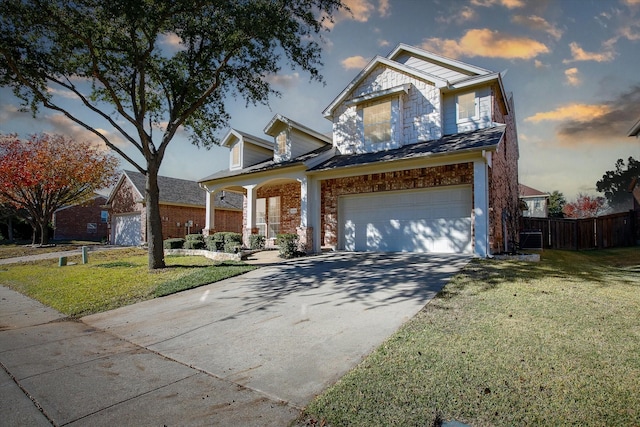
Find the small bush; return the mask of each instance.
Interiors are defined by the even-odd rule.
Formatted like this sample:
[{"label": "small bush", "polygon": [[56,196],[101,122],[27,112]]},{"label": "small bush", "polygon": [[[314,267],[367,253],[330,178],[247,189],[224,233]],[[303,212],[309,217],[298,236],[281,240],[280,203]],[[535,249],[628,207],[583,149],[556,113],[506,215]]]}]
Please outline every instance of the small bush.
[{"label": "small bush", "polygon": [[299,236],[296,234],[278,234],[277,237],[276,242],[279,248],[279,253],[280,257],[287,259],[293,258],[300,255],[300,251],[298,250]]},{"label": "small bush", "polygon": [[185,236],[186,240],[184,244],[184,249],[204,249],[206,246],[203,234],[189,234]]},{"label": "small bush", "polygon": [[181,249],[184,247],[185,239],[181,238],[172,238],[164,240],[163,244],[163,248],[166,249]]},{"label": "small bush", "polygon": [[249,236],[249,243],[250,249],[255,250],[260,250],[265,248],[265,240],[266,242],[265,236],[257,234],[253,234]]},{"label": "small bush", "polygon": [[240,233],[228,232],[219,232],[209,236],[206,240],[206,246],[208,250],[213,251],[222,251],[230,253],[235,253],[238,249],[242,247],[242,236]]}]

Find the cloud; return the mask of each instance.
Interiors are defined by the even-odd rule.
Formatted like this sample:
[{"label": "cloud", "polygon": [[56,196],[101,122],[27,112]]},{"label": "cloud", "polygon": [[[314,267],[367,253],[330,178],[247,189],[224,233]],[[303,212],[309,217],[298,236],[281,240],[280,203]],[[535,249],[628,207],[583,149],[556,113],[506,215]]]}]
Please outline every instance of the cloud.
[{"label": "cloud", "polygon": [[497,5],[503,6],[509,9],[524,7],[525,5],[524,1],[520,0],[471,0],[471,4],[477,6],[487,7],[491,7]]},{"label": "cloud", "polygon": [[604,105],[599,105],[579,104],[575,103],[559,107],[551,111],[537,113],[533,116],[528,117],[524,119],[527,122],[538,123],[542,121],[563,121],[567,120],[584,121],[599,117],[607,114],[610,110],[608,106]]},{"label": "cloud", "polygon": [[294,72],[293,74],[273,74],[266,77],[265,80],[269,83],[273,85],[282,87],[286,89],[289,89],[296,86],[300,80],[300,76],[298,72]]},{"label": "cloud", "polygon": [[[104,149],[106,148],[103,141],[92,132],[80,126],[73,122],[65,116],[61,114],[45,115],[43,119],[49,126],[50,130],[47,132],[52,133],[61,134],[78,141],[86,141]],[[97,131],[109,139],[110,142],[121,148],[127,147],[130,144],[124,140],[119,134],[100,128],[96,128]]]},{"label": "cloud", "polygon": [[370,60],[358,55],[359,56],[354,56],[344,59],[341,63],[344,69],[348,70],[353,69],[362,69],[368,64]]},{"label": "cloud", "polygon": [[585,51],[579,44],[575,42],[571,42],[569,46],[571,50],[572,57],[571,59],[563,60],[563,64],[580,61],[608,62],[613,60],[615,55],[614,54],[610,47],[611,43],[606,43],[608,49],[600,53],[590,52]]},{"label": "cloud", "polygon": [[537,69],[543,68],[547,68],[550,66],[546,64],[545,64],[541,61],[537,59],[535,61],[534,59],[534,64],[535,68],[539,68]]},{"label": "cloud", "polygon": [[635,6],[640,5],[640,0],[623,0],[623,3],[629,6]]},{"label": "cloud", "polygon": [[378,46],[382,47],[386,47],[390,45],[390,42],[388,40],[384,39],[379,39],[378,42]]},{"label": "cloud", "polygon": [[575,68],[570,68],[566,70],[565,71],[564,73],[567,80],[566,79],[568,85],[574,86],[578,86],[582,83],[581,82],[578,69],[574,67]]},{"label": "cloud", "polygon": [[[390,15],[391,6],[390,5],[390,0],[378,0],[377,8],[371,0],[343,0],[343,4],[350,9],[349,10],[341,9],[334,17],[334,23],[326,20],[323,23],[326,29],[331,30],[341,21],[345,21],[352,20],[363,23],[368,22],[372,15],[377,12],[380,17],[386,17]],[[323,17],[326,18],[326,13]]]},{"label": "cloud", "polygon": [[620,94],[613,99],[605,101],[599,104],[571,104],[559,107],[551,111],[541,112],[529,117],[525,118],[525,122],[539,123],[545,121],[558,122],[556,133],[561,143],[575,144],[587,141],[597,143],[606,144],[615,141],[625,140],[628,130],[637,120],[640,113],[639,109],[640,101],[640,84],[631,87],[628,91]]},{"label": "cloud", "polygon": [[436,21],[440,23],[447,24],[453,23],[460,24],[473,20],[477,17],[475,10],[473,8],[466,6],[462,7],[456,7],[456,11],[452,13],[448,13],[445,15],[437,16]]},{"label": "cloud", "polygon": [[494,58],[519,59],[531,59],[541,54],[550,52],[546,45],[530,38],[513,36],[488,29],[469,29],[459,41],[448,39],[431,38],[424,40],[421,46],[425,49],[437,52],[445,56],[456,58],[464,56],[469,57],[474,57],[478,56]]},{"label": "cloud", "polygon": [[391,8],[390,4],[390,0],[379,0],[378,8],[378,12],[381,17],[386,17],[390,15],[390,8]]},{"label": "cloud", "polygon": [[351,19],[352,19],[358,22],[366,22],[370,19],[371,14],[375,9],[374,5],[368,0],[346,0],[343,2],[351,11]]},{"label": "cloud", "polygon": [[179,51],[186,50],[186,46],[183,43],[183,39],[175,33],[172,32],[170,33],[161,34],[158,41],[159,45],[170,51],[174,53]]},{"label": "cloud", "polygon": [[552,36],[555,40],[559,40],[562,36],[563,32],[555,26],[546,21],[545,19],[539,16],[533,15],[526,16],[522,15],[516,15],[512,18],[512,22],[518,24],[523,25],[531,29],[536,30],[542,31]]}]

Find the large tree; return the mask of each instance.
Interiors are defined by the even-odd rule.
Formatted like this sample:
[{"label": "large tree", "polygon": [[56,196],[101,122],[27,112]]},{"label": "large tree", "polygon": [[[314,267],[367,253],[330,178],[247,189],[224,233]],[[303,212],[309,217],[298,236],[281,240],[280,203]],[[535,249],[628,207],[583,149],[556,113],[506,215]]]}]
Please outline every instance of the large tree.
[{"label": "large tree", "polygon": [[564,206],[566,205],[566,200],[562,192],[557,191],[559,190],[555,190],[550,194],[549,201],[549,206],[548,208],[549,216],[555,218],[563,218],[564,214],[563,213]]},{"label": "large tree", "polygon": [[42,134],[25,140],[12,136],[0,136],[0,202],[7,203],[18,209],[23,209],[28,215],[26,219],[31,223],[35,233],[39,232],[41,244],[48,244],[48,226],[55,211],[63,206],[81,203],[93,196],[95,191],[106,188],[114,184],[117,178],[118,159],[112,155],[86,142],[78,142],[62,136]]},{"label": "large tree", "polygon": [[623,159],[618,159],[615,165],[615,170],[606,172],[600,180],[596,184],[596,190],[604,194],[610,206],[615,210],[625,210],[632,209],[633,205],[633,197],[629,190],[630,184],[640,176],[640,162],[629,156],[627,166]]},{"label": "large tree", "polygon": [[[306,70],[312,79],[321,80],[321,34],[335,13],[343,7],[340,0],[75,0],[0,0],[0,85],[13,86],[14,92],[35,112],[40,105],[58,111],[76,123],[92,132],[146,176],[146,204],[149,250],[149,269],[162,268],[164,264],[157,175],[167,147],[180,127],[188,131],[194,144],[207,147],[217,143],[216,133],[229,119],[224,105],[228,97],[242,96],[248,103],[267,103],[270,96],[279,94],[270,86],[268,77],[279,72],[283,63]],[[144,161],[139,163],[121,146],[99,129],[105,122],[117,131],[134,151],[140,153]],[[76,95],[83,108],[69,109],[53,95],[56,89]],[[176,40],[180,43],[174,48],[168,47],[167,40]],[[103,122],[85,118],[87,112],[92,113]]]}]

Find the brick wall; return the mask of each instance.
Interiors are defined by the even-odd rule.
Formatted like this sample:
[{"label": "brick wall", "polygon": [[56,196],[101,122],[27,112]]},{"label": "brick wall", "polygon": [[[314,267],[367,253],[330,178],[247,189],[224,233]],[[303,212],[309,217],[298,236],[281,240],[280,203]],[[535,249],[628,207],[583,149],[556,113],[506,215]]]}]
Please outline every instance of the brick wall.
[{"label": "brick wall", "polygon": [[344,195],[376,192],[438,187],[442,186],[468,184],[473,185],[473,163],[462,163],[450,165],[373,174],[343,178],[325,180],[321,182],[321,245],[326,246],[337,246],[338,240],[338,197]]},{"label": "brick wall", "polygon": [[[492,90],[493,94],[493,122],[506,124],[505,137],[492,157],[492,166],[489,172],[490,242],[491,253],[499,253],[505,251],[505,237],[507,242],[508,250],[514,249],[509,243],[517,240],[519,223],[521,213],[519,207],[518,174],[518,163],[519,153],[515,121],[515,112],[513,102],[510,106],[511,114],[507,115],[504,106],[500,104],[499,88],[495,85]],[[506,224],[507,236],[504,236],[504,228]]]},{"label": "brick wall", "polygon": [[[54,214],[54,233],[53,238],[59,240],[93,240],[98,241],[108,237],[108,226],[106,222],[102,222],[101,212],[108,209],[102,207],[108,200],[104,197],[99,197],[89,201],[85,204],[73,206],[59,211]],[[96,228],[89,228],[87,224],[94,224]]]},{"label": "brick wall", "polygon": [[[200,233],[205,224],[206,208],[187,207],[183,206],[164,205],[160,204],[160,214],[162,222],[163,240],[169,238],[183,238],[187,233],[195,234]],[[189,220],[193,221],[193,225],[188,229],[186,225]]]}]

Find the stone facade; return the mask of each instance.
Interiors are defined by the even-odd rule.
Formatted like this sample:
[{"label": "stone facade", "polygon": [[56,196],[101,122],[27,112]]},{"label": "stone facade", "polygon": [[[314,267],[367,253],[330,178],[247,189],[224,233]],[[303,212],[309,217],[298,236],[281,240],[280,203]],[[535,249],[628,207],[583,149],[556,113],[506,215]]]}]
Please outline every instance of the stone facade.
[{"label": "stone facade", "polygon": [[322,245],[335,248],[338,244],[339,221],[338,212],[338,200],[340,196],[377,192],[432,188],[453,185],[469,184],[473,186],[473,163],[462,163],[450,165],[371,174],[351,177],[325,180],[321,182],[321,195],[322,199],[321,208],[321,235]]},{"label": "stone facade", "polygon": [[108,218],[103,222],[102,212],[107,210],[104,206],[107,200],[106,197],[98,196],[85,203],[64,208],[54,213],[54,231],[53,238],[57,240],[81,240],[100,241],[108,238]]}]

